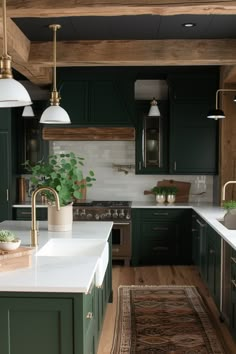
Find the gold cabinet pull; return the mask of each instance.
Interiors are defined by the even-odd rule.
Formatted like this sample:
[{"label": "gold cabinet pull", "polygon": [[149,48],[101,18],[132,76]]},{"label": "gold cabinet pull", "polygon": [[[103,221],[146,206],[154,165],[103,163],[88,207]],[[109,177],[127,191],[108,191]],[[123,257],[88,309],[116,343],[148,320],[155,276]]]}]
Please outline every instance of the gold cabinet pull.
[{"label": "gold cabinet pull", "polygon": [[112,248],[112,252],[115,252],[117,253],[121,250],[118,248]]},{"label": "gold cabinet pull", "polygon": [[88,312],[86,316],[87,319],[92,319],[93,317],[93,313],[92,312]]},{"label": "gold cabinet pull", "polygon": [[231,282],[236,289],[236,282],[233,278],[231,281]]},{"label": "gold cabinet pull", "polygon": [[236,264],[236,258],[235,257],[231,257],[231,261]]}]

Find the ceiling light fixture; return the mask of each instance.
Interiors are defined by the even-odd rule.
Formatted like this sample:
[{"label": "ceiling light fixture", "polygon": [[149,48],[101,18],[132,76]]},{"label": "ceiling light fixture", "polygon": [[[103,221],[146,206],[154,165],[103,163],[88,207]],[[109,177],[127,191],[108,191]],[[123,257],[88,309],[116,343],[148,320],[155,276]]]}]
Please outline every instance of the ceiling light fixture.
[{"label": "ceiling light fixture", "polygon": [[40,123],[49,124],[70,124],[71,122],[68,113],[61,107],[60,106],[60,100],[61,98],[57,90],[56,79],[56,31],[62,27],[58,24],[54,24],[49,26],[49,28],[53,30],[53,89],[51,92],[50,105],[43,113],[40,120]]},{"label": "ceiling light fixture", "polygon": [[35,116],[34,112],[32,108],[32,106],[25,106],[23,110],[22,115],[24,117],[33,117]]},{"label": "ceiling light fixture", "polygon": [[[222,92],[236,92],[236,89],[218,89],[216,92],[216,108],[209,111],[207,117],[207,118],[212,119],[218,120],[219,119],[223,119],[225,118],[225,114],[224,114],[223,110],[219,109],[219,93]],[[236,102],[236,96],[235,96],[233,101]]]},{"label": "ceiling light fixture", "polygon": [[6,0],[2,0],[2,10],[3,32],[3,52],[1,57],[0,80],[0,108],[4,108],[26,106],[32,104],[31,99],[27,91],[24,86],[13,78],[11,64],[11,56],[7,52],[7,40],[6,17]]},{"label": "ceiling light fixture", "polygon": [[160,116],[160,111],[157,105],[157,102],[155,98],[153,98],[153,99],[150,103],[151,106],[149,111],[148,116]]}]

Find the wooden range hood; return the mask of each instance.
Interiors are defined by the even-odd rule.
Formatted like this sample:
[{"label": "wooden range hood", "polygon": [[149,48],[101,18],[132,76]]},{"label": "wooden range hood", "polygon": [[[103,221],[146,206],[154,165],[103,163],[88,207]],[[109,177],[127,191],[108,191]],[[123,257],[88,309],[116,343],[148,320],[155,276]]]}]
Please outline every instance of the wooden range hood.
[{"label": "wooden range hood", "polygon": [[59,127],[61,128],[55,127],[57,128],[43,128],[42,135],[43,140],[58,141],[123,141],[135,141],[135,128],[131,127],[85,127],[77,128],[69,127],[71,128],[63,127]]}]

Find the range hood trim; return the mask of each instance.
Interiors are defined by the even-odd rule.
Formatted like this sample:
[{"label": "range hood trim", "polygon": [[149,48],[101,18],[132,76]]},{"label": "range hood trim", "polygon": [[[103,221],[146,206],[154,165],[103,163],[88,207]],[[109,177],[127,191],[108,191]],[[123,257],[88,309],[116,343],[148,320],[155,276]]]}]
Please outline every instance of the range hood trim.
[{"label": "range hood trim", "polygon": [[131,127],[82,127],[78,128],[74,127],[54,127],[52,128],[48,127],[44,127],[42,131],[42,136],[43,140],[54,141],[135,141],[135,128]]}]

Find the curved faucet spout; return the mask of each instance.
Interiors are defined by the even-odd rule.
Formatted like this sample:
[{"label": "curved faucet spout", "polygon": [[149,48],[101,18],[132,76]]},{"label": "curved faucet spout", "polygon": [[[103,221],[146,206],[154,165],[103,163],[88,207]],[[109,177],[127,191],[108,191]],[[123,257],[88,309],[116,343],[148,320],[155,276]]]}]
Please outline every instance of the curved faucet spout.
[{"label": "curved faucet spout", "polygon": [[39,187],[33,191],[32,196],[31,202],[32,210],[31,230],[31,245],[32,247],[36,247],[38,244],[38,232],[36,222],[36,198],[37,194],[43,191],[47,191],[51,192],[54,196],[57,209],[58,210],[60,210],[60,205],[58,193],[57,194],[56,190],[51,187]]},{"label": "curved faucet spout", "polygon": [[230,184],[236,184],[236,181],[230,181],[226,182],[223,186],[222,191],[222,202],[225,201],[225,194],[226,186]]}]

